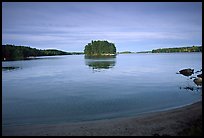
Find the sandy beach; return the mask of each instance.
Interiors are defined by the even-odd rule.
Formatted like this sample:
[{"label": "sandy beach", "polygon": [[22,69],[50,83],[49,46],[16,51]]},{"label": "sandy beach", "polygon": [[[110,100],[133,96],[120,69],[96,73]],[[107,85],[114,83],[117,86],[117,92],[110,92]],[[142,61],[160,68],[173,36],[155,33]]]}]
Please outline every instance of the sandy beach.
[{"label": "sandy beach", "polygon": [[77,123],[56,124],[48,125],[28,125],[24,126],[2,127],[2,135],[4,136],[8,135],[23,136],[44,136],[48,135],[55,136],[141,136],[164,135],[168,135],[175,136],[190,124],[188,123],[202,116],[202,102],[195,103],[184,107],[173,109],[166,111],[157,112],[153,113],[149,113],[141,116],[124,118],[111,119],[107,120],[93,121]]}]

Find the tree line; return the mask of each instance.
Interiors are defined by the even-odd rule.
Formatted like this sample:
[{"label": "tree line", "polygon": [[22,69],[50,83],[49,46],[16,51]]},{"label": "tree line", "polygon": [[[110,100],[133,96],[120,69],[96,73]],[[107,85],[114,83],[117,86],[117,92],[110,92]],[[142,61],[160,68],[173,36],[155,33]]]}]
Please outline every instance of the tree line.
[{"label": "tree line", "polygon": [[18,60],[25,59],[29,57],[43,56],[47,56],[62,55],[67,55],[80,54],[84,54],[80,52],[75,52],[69,53],[71,52],[66,52],[54,49],[50,49],[44,50],[33,48],[26,46],[18,46],[12,45],[6,44],[8,45],[2,45],[2,60]]},{"label": "tree line", "polygon": [[116,54],[116,49],[115,44],[111,43],[107,41],[103,41],[97,40],[99,41],[93,41],[92,39],[92,42],[87,44],[85,47],[84,52],[87,55],[95,56],[106,55]]},{"label": "tree line", "polygon": [[152,50],[152,53],[166,53],[181,52],[202,52],[202,46],[193,46],[191,47],[181,47],[177,48],[179,47],[175,48],[164,48],[156,49]]}]

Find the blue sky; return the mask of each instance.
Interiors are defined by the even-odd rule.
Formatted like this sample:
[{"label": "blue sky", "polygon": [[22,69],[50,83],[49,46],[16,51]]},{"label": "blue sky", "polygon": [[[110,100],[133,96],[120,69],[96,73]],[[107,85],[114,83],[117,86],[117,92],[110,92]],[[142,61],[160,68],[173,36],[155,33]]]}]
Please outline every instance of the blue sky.
[{"label": "blue sky", "polygon": [[107,40],[116,44],[117,51],[141,51],[150,50],[158,48],[187,46],[196,45],[202,45],[202,2],[141,2],[73,2],[11,2],[4,2],[2,5],[2,44],[8,44],[21,45],[44,49],[53,48],[66,51],[83,51],[85,45],[93,40]]}]

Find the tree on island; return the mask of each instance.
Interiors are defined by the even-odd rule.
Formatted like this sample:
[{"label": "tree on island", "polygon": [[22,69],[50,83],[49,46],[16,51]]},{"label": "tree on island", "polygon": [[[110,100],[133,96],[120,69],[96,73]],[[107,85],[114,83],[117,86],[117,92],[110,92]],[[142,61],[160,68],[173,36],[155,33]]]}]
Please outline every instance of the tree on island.
[{"label": "tree on island", "polygon": [[87,44],[85,47],[84,51],[85,55],[92,56],[111,55],[115,55],[116,53],[116,48],[114,43],[111,43],[107,41],[103,41],[97,40],[99,41],[93,41],[92,39],[92,42]]},{"label": "tree on island", "polygon": [[183,47],[169,48],[164,48],[156,49],[152,50],[152,53],[167,53],[182,52],[202,52],[202,46],[193,46],[191,47]]},{"label": "tree on island", "polygon": [[53,49],[48,49],[44,50],[33,48],[26,46],[18,46],[12,45],[6,44],[8,45],[2,45],[2,61],[7,60],[18,60],[27,59],[29,57],[43,56],[47,56],[64,55],[69,55],[84,54],[81,52],[67,52],[59,50]]}]

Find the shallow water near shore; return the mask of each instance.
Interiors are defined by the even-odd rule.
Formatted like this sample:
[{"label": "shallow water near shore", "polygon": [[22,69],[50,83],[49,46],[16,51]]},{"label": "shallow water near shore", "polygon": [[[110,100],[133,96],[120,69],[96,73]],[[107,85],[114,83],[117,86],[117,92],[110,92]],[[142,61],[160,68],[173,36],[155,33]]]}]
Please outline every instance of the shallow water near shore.
[{"label": "shallow water near shore", "polygon": [[194,91],[183,88],[190,87],[198,87],[189,78],[176,73],[181,69],[188,68],[192,68],[196,71],[202,68],[202,53],[171,53],[169,54],[122,54],[115,57],[99,58],[87,58],[83,55],[75,55],[48,57],[40,57],[36,60],[26,60],[2,62],[2,67],[19,67],[14,70],[2,70],[2,116],[3,126],[33,124],[59,123],[74,122],[93,120],[97,120],[138,115],[142,113],[151,112],[173,108],[196,102],[201,100],[201,88]]}]

